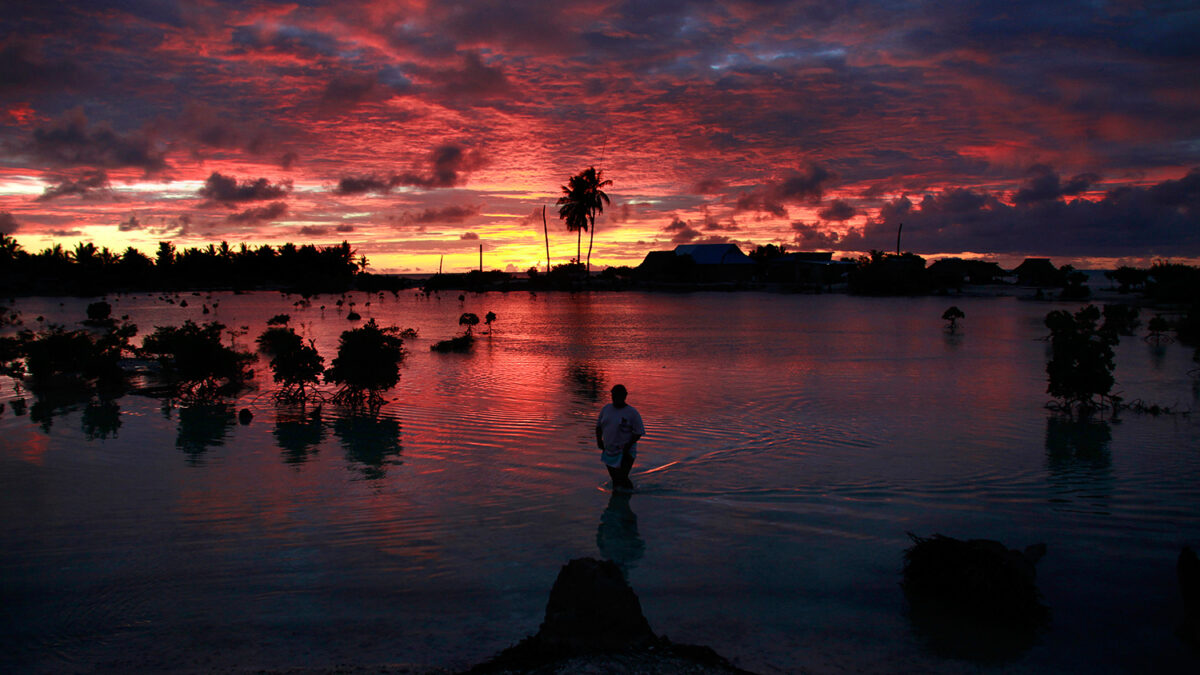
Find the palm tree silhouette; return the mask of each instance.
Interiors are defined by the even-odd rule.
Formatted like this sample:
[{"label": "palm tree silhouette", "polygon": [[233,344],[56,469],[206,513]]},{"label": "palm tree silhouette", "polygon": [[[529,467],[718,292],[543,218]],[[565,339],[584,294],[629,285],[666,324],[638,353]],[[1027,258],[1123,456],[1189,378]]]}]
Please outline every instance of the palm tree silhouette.
[{"label": "palm tree silhouette", "polygon": [[602,171],[598,171],[592,166],[569,179],[568,185],[562,187],[563,194],[558,200],[560,219],[564,220],[569,231],[577,231],[577,251],[576,262],[580,260],[581,238],[582,230],[589,229],[589,249],[585,269],[590,270],[590,256],[594,239],[595,215],[603,212],[604,206],[610,203],[609,196],[601,189],[612,184],[611,180],[602,180]]}]

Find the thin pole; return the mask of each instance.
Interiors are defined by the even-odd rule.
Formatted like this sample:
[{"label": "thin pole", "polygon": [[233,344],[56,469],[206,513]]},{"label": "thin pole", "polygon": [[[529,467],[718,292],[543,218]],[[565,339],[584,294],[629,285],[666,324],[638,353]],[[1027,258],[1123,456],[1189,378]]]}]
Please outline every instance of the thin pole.
[{"label": "thin pole", "polygon": [[439,270],[438,274],[441,275],[443,266],[442,265],[444,258],[444,254],[442,254],[439,259]]},{"label": "thin pole", "polygon": [[896,254],[898,257],[901,253],[901,247],[900,243],[903,224],[901,221],[898,228],[897,237]]},{"label": "thin pole", "polygon": [[547,261],[547,274],[549,273],[551,268],[550,257],[550,250],[548,236],[548,227],[546,217],[546,207],[544,204],[542,210],[542,215],[544,227]]},{"label": "thin pole", "polygon": [[483,269],[483,246],[481,243],[479,246],[479,270],[482,275]]}]

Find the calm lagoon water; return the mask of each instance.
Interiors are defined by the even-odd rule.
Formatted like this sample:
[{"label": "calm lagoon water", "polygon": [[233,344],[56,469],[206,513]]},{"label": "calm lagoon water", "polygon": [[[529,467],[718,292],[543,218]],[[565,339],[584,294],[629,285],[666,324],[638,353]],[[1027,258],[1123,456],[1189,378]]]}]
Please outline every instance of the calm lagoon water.
[{"label": "calm lagoon water", "polygon": [[[1046,411],[1044,313],[1057,306],[1008,298],[900,299],[755,294],[488,294],[421,299],[350,295],[363,317],[418,330],[399,385],[378,418],[354,417],[328,404],[318,413],[274,406],[266,363],[259,366],[258,388],[226,406],[183,409],[131,394],[107,409],[82,403],[14,416],[9,382],[0,395],[0,668],[8,672],[161,671],[388,663],[466,667],[536,631],[559,566],[578,556],[608,556],[623,565],[653,628],[675,641],[708,644],[743,667],[762,672],[1193,672],[1200,662],[1173,634],[1182,612],[1173,568],[1180,545],[1200,543],[1200,423],[1195,416],[1126,416],[1077,424]],[[1038,582],[1054,617],[1036,644],[986,660],[949,650],[910,619],[899,583],[906,532],[999,539],[1014,547],[1046,542]],[[285,311],[329,360],[349,323],[327,295],[300,310],[279,293],[190,295],[187,309],[144,295],[109,298],[145,331],[189,318],[248,328],[237,340],[247,348],[271,315]],[[1125,338],[1117,351],[1118,388],[1129,398],[1200,410],[1190,349]],[[631,499],[611,501],[591,429],[611,384],[625,383],[647,424]],[[500,318],[472,355],[433,355],[428,345],[456,333],[459,313],[492,311]],[[17,302],[25,317],[72,323],[82,318],[88,299],[34,298]],[[939,315],[951,303],[967,313],[961,335],[946,335]],[[234,416],[244,406],[256,415],[245,427]]]}]

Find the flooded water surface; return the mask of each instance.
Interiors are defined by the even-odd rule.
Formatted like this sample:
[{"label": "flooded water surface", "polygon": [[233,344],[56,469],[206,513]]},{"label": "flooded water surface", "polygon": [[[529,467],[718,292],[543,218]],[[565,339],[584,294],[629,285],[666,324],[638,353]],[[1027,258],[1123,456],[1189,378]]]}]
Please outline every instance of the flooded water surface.
[{"label": "flooded water surface", "polygon": [[[3,382],[0,424],[0,665],[8,672],[163,671],[401,663],[461,669],[537,631],[557,569],[574,557],[609,557],[624,568],[654,630],[678,642],[707,644],[742,667],[762,672],[1189,672],[1198,660],[1173,634],[1183,612],[1174,574],[1179,547],[1200,542],[1200,421],[1179,415],[1072,421],[1046,410],[1044,315],[1057,306],[1008,298],[898,299],[756,294],[493,294],[420,298],[410,293],[394,296],[319,296],[305,309],[278,293],[189,295],[186,309],[145,294],[108,299],[145,333],[186,319],[222,321],[248,349],[271,315],[281,313],[331,361],[350,306],[380,323],[415,328],[399,384],[377,416],[354,415],[331,404],[303,409],[274,404],[269,368],[260,360],[255,389],[223,404],[183,407],[150,396],[126,395],[111,403],[42,401]],[[908,532],[1001,540],[1013,547],[1046,542],[1037,580],[1053,618],[1033,644],[983,654],[949,645],[912,617],[898,581]],[[1118,388],[1127,397],[1189,410],[1200,408],[1190,349],[1125,337],[1116,352]],[[636,494],[611,499],[592,428],[615,383],[625,383],[648,428],[633,472]],[[499,316],[470,354],[435,354],[428,346],[457,333],[461,312]],[[73,324],[84,317],[88,299],[32,298],[16,303],[24,318]],[[957,335],[943,331],[942,311],[954,303],[967,314]],[[255,415],[248,425],[237,420],[242,407]]]}]

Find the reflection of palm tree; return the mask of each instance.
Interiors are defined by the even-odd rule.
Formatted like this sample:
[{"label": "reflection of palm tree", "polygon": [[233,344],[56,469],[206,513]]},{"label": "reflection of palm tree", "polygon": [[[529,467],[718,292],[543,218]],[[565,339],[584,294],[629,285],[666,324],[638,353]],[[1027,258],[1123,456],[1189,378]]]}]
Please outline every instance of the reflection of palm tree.
[{"label": "reflection of palm tree", "polygon": [[577,231],[577,251],[576,262],[580,260],[581,238],[582,230],[590,228],[589,249],[586,265],[590,271],[590,256],[594,239],[595,221],[596,214],[603,212],[604,206],[610,203],[609,196],[601,189],[612,184],[612,180],[602,180],[602,171],[597,171],[593,166],[570,178],[567,185],[561,187],[563,194],[556,203],[560,205],[559,215],[565,222],[569,231]]}]

